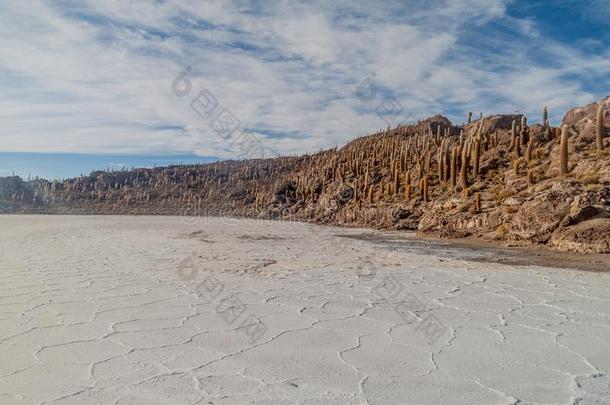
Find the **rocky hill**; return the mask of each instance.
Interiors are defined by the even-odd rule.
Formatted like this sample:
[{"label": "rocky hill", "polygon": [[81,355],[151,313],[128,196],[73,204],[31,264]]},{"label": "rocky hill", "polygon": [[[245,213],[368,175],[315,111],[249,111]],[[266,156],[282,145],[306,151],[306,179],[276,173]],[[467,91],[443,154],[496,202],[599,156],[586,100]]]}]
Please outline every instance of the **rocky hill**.
[{"label": "rocky hill", "polygon": [[542,244],[564,251],[610,253],[610,151],[608,136],[610,100],[605,100],[567,112],[560,127],[553,127],[547,122],[531,124],[522,115],[501,115],[485,117],[462,126],[453,126],[446,117],[436,116],[412,126],[402,126],[353,140],[344,147],[301,156],[221,162],[199,165],[94,173],[62,182],[41,180],[25,183],[15,177],[0,180],[0,209],[4,212],[40,212],[56,214],[148,214],[171,215],[219,215],[298,220],[330,224],[412,230],[453,238],[472,236],[515,244]]}]

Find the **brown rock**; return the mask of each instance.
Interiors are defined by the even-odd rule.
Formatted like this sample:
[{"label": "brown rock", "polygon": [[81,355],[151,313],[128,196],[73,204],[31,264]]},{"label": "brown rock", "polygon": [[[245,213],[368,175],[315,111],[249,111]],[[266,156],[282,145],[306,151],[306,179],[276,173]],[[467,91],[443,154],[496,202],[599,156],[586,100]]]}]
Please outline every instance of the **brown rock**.
[{"label": "brown rock", "polygon": [[606,103],[610,102],[610,96],[605,99],[598,102],[590,104],[584,107],[579,107],[569,110],[564,116],[562,121],[562,125],[566,125],[571,126],[575,128],[578,133],[582,132],[588,124],[588,123],[592,121],[595,116],[598,107],[600,103]]},{"label": "brown rock", "polygon": [[560,224],[564,218],[570,211],[570,206],[563,195],[556,193],[550,193],[544,200],[541,197],[525,202],[521,207],[514,215],[510,223],[509,228],[508,239],[518,241],[526,241],[534,243],[546,243],[550,239],[553,232]]},{"label": "brown rock", "polygon": [[586,253],[610,253],[610,218],[596,218],[579,223],[573,226],[561,228],[554,232],[550,241],[549,245],[561,251],[568,251]]},{"label": "brown rock", "polygon": [[582,222],[588,220],[595,218],[606,218],[610,217],[610,215],[607,210],[603,209],[603,208],[590,205],[579,208],[574,214],[567,215],[562,221],[560,225],[561,227],[571,226]]}]

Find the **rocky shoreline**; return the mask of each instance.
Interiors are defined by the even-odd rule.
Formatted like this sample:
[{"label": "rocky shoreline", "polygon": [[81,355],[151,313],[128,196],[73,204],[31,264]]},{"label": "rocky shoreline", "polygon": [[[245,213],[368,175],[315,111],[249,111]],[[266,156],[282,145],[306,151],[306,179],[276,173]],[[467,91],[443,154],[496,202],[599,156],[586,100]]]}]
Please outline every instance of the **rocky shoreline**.
[{"label": "rocky shoreline", "polygon": [[220,162],[202,165],[101,172],[62,181],[37,180],[26,182],[14,177],[0,179],[0,212],[8,213],[236,216],[254,218],[287,219],[326,224],[413,231],[452,239],[475,238],[517,245],[543,245],[556,250],[587,253],[610,253],[610,149],[608,135],[610,101],[610,96],[600,102],[572,110],[565,114],[561,127],[553,127],[546,121],[530,125],[522,115],[499,115],[482,118],[456,127],[446,117],[436,116],[411,126],[403,126],[355,139],[343,147],[302,156]]}]

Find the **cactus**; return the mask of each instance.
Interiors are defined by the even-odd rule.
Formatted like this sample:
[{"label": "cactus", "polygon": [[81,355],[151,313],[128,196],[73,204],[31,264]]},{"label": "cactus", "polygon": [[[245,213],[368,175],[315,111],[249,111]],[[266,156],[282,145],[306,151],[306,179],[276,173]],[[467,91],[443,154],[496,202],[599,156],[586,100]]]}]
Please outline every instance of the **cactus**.
[{"label": "cactus", "polygon": [[561,133],[562,129],[560,128],[554,128],[554,138],[559,145],[561,137]]},{"label": "cactus", "polygon": [[532,157],[532,143],[530,139],[530,142],[528,142],[525,155],[525,158],[527,162],[531,161]]},{"label": "cactus", "polygon": [[483,130],[484,122],[484,121],[481,116],[481,119],[479,123],[479,125],[477,129],[476,138],[479,139],[481,138]]},{"label": "cactus", "polygon": [[560,145],[560,174],[563,176],[569,174],[568,161],[568,125],[563,125],[561,134]]},{"label": "cactus", "polygon": [[548,109],[546,105],[543,110],[543,125],[545,129],[549,128],[548,119]]},{"label": "cactus", "polygon": [[397,166],[394,171],[394,179],[393,190],[393,194],[398,194],[399,190],[400,182],[400,178]]},{"label": "cactus", "polygon": [[525,115],[523,115],[522,118],[521,122],[520,139],[520,145],[525,145],[528,143],[529,139],[529,128],[527,125],[527,119]]},{"label": "cactus", "polygon": [[527,171],[527,184],[529,185],[533,185],[535,183],[534,180],[534,176],[532,168]]},{"label": "cactus", "polygon": [[518,158],[514,160],[513,161],[513,165],[514,175],[517,176],[519,175],[519,170],[521,161],[522,160]]},{"label": "cactus", "polygon": [[428,182],[428,178],[426,174],[421,178],[420,183],[420,196],[424,202],[428,202],[429,200]]},{"label": "cactus", "polygon": [[474,144],[473,153],[473,175],[475,178],[478,177],[479,173],[480,153],[481,149],[481,145],[479,140],[476,140]]},{"label": "cactus", "polygon": [[516,121],[514,120],[512,121],[511,134],[511,141],[509,147],[508,146],[509,151],[513,149],[515,145],[516,131]]},{"label": "cactus", "polygon": [[443,139],[438,150],[437,158],[438,164],[438,175],[439,182],[440,184],[443,180],[444,170],[444,165],[445,161],[444,159],[445,139]]},{"label": "cactus", "polygon": [[457,146],[453,145],[451,152],[450,171],[450,178],[451,186],[454,187],[456,186],[457,168],[457,152],[458,154]]},{"label": "cactus", "polygon": [[604,123],[604,110],[603,105],[601,102],[597,110],[596,119],[596,146],[598,151],[603,151],[604,147],[603,141]]},{"label": "cactus", "polygon": [[462,189],[466,189],[468,186],[467,170],[468,166],[468,157],[469,149],[468,145],[465,145],[462,150],[461,162],[460,173],[460,180],[462,188]]}]

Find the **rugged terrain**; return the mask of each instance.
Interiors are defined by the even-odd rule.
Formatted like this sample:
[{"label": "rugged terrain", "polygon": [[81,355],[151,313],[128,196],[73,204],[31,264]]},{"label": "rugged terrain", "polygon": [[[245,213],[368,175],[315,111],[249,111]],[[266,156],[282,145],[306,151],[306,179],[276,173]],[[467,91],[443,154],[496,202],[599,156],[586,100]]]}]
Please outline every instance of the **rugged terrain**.
[{"label": "rugged terrain", "polygon": [[303,156],[219,162],[210,164],[108,172],[101,171],[62,181],[35,180],[27,183],[16,177],[0,179],[0,210],[10,213],[203,215],[219,215],[298,220],[318,223],[417,231],[449,238],[477,237],[514,244],[538,244],[565,251],[610,253],[610,155],[607,112],[610,108],[610,98],[566,112],[561,127],[553,127],[547,122],[532,124],[522,115],[496,115],[474,120],[463,126],[454,126],[446,117],[436,116],[414,125],[397,127],[353,140],[343,147]]}]

